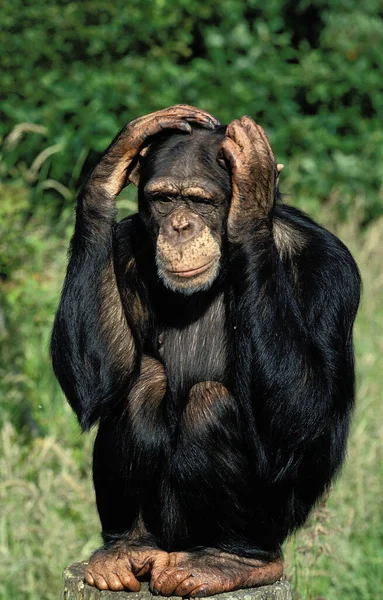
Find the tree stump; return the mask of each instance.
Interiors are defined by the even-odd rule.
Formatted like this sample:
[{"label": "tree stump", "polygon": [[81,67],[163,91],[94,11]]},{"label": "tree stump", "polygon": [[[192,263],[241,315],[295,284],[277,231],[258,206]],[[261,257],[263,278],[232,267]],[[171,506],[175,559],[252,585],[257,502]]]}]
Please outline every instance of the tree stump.
[{"label": "tree stump", "polygon": [[[84,582],[84,569],[87,563],[83,562],[81,563],[74,563],[65,569],[63,575],[63,585],[62,600],[154,600],[152,599],[161,600],[161,596],[155,597],[151,594],[148,588],[148,583],[142,582],[140,592],[124,592],[102,591],[90,586]],[[208,597],[211,599],[222,600],[292,600],[292,594],[290,584],[285,580],[280,580],[272,585],[268,585],[257,588],[248,588]]]}]

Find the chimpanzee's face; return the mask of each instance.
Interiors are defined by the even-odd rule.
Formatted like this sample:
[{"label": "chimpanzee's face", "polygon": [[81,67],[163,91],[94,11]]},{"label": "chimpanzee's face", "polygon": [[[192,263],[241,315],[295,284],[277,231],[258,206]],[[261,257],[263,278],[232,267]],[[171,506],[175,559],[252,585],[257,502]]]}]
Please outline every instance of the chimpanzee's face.
[{"label": "chimpanzee's face", "polygon": [[156,244],[156,261],[159,276],[167,287],[188,295],[209,288],[220,271],[222,244],[225,235],[226,223],[231,194],[230,175],[217,163],[217,156],[224,133],[213,132],[204,130],[194,130],[191,136],[180,134],[172,135],[154,149],[151,149],[141,174],[140,187],[140,210],[146,214],[145,222],[149,222]]}]

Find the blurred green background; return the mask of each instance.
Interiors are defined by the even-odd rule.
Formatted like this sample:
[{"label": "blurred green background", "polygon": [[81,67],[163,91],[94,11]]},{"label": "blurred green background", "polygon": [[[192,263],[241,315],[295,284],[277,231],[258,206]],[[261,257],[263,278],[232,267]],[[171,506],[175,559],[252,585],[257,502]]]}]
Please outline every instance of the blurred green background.
[{"label": "blurred green background", "polygon": [[[356,324],[357,384],[358,400],[347,463],[329,498],[317,508],[309,525],[286,545],[287,572],[298,599],[355,600],[379,599],[383,589],[383,436],[382,426],[383,274],[383,95],[382,91],[383,9],[382,0],[282,1],[236,0],[114,1],[14,0],[1,6],[0,133],[0,400],[1,404],[0,505],[0,599],[53,599],[59,596],[61,570],[66,564],[86,557],[99,543],[99,526],[90,478],[92,435],[82,436],[53,376],[48,356],[49,334],[65,271],[67,245],[73,227],[74,196],[84,176],[120,128],[135,117],[175,103],[190,103],[210,111],[225,122],[248,113],[264,126],[279,162],[286,164],[280,182],[287,201],[303,209],[342,238],[356,256],[364,281],[364,297]],[[135,190],[128,188],[119,201],[120,215],[135,209]]]}]

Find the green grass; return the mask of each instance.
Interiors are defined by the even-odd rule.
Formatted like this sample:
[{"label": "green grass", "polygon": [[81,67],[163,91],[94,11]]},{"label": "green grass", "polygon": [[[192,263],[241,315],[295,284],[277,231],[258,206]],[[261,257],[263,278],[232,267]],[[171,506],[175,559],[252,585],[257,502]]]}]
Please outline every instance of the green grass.
[{"label": "green grass", "polygon": [[[53,232],[44,225],[44,218],[39,215],[18,227],[17,204],[23,193],[13,191],[3,237],[0,230],[0,245],[7,243],[13,252],[14,265],[8,278],[0,284],[0,297],[3,307],[0,311],[0,392],[2,428],[0,434],[0,600],[52,600],[58,598],[62,570],[68,563],[86,558],[99,543],[99,527],[90,475],[91,452],[93,434],[82,436],[51,372],[47,351],[50,328],[64,273],[66,249],[71,222],[61,232]],[[361,234],[357,216],[341,227],[331,221],[331,205],[325,221],[351,249],[360,266],[364,283],[363,299],[355,329],[357,364],[357,404],[347,462],[327,501],[315,511],[311,523],[286,545],[286,572],[293,582],[297,599],[312,600],[319,596],[328,600],[377,600],[383,588],[383,533],[382,522],[383,472],[382,390],[383,318],[383,277],[382,272],[383,220],[377,221]],[[16,233],[17,243],[9,240],[11,230]]]}]

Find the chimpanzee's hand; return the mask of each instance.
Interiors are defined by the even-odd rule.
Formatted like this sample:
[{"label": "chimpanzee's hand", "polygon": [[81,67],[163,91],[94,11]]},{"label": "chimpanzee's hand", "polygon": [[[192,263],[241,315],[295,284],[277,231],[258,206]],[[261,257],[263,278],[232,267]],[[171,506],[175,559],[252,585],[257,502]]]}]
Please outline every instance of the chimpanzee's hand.
[{"label": "chimpanzee's hand", "polygon": [[115,138],[92,174],[89,183],[101,186],[111,197],[116,197],[129,181],[136,182],[137,177],[133,173],[139,157],[139,153],[143,151],[151,137],[166,129],[174,129],[191,133],[191,123],[207,128],[214,128],[219,122],[216,118],[205,111],[188,105],[177,105],[137,118],[126,125]]},{"label": "chimpanzee's hand", "polygon": [[227,128],[225,137],[222,143],[219,157],[224,159],[228,163],[232,178],[232,196],[228,219],[228,236],[231,241],[239,241],[242,234],[254,226],[255,221],[267,217],[274,204],[274,196],[278,173],[276,161],[270,145],[263,128],[255,123],[250,117],[245,116],[240,119],[232,121]]}]

